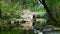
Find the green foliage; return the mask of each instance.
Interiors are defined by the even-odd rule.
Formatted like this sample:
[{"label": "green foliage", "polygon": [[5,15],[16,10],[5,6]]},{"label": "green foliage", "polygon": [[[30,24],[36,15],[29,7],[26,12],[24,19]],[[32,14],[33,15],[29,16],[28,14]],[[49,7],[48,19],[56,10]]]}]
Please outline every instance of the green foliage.
[{"label": "green foliage", "polygon": [[3,21],[4,19],[7,20],[12,20],[14,18],[22,18],[20,16],[22,12],[21,13],[21,9],[19,5],[19,2],[15,3],[10,3],[10,4],[4,1],[1,1],[1,4],[2,16]]},{"label": "green foliage", "polygon": [[47,24],[45,22],[41,21],[36,21],[35,24]]},{"label": "green foliage", "polygon": [[5,24],[3,25],[4,24],[0,25],[0,29],[1,31],[6,30],[15,30],[15,28],[19,27],[19,24]]},{"label": "green foliage", "polygon": [[41,3],[39,4],[37,0],[2,0],[0,3],[1,3],[1,7],[0,5],[2,12],[2,19],[0,19],[1,20],[5,21],[12,20],[14,18],[18,18],[18,19],[22,17],[20,15],[22,14],[22,10],[27,9],[28,9],[32,11],[36,11],[41,12],[39,11],[44,12],[46,10],[44,9],[42,4]]},{"label": "green foliage", "polygon": [[[59,13],[60,15],[59,8],[60,4],[60,0],[53,0],[49,1],[51,0],[46,0],[46,3],[50,9],[53,16],[54,16],[58,21],[60,17],[59,16],[60,16]],[[56,16],[57,14],[58,16],[58,17]]]},{"label": "green foliage", "polygon": [[[54,25],[54,26],[60,26],[59,24],[60,24],[60,0],[46,0],[46,3],[50,10],[51,10],[51,14],[52,14],[52,16],[57,20],[57,23],[54,21],[53,20],[49,19],[50,21],[49,22],[51,25]],[[49,17],[49,18],[51,18]],[[53,18],[52,19],[53,19]]]}]

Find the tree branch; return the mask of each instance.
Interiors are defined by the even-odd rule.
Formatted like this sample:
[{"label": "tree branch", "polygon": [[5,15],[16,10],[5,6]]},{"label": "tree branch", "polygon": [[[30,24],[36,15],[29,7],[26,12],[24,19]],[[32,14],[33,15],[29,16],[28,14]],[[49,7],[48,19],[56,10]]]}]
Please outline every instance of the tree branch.
[{"label": "tree branch", "polygon": [[45,0],[39,0],[43,5],[49,15],[49,16],[51,19],[52,20],[57,23],[58,22],[60,22],[58,19],[57,21],[57,18],[52,15],[51,11],[45,2]]}]

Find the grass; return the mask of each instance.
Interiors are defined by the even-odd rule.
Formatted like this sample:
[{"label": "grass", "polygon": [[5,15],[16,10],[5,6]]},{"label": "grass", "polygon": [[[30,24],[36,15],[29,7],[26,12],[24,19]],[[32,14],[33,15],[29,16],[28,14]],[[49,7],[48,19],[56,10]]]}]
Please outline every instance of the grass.
[{"label": "grass", "polygon": [[29,30],[26,32],[25,32],[22,30],[9,30],[11,31],[7,30],[3,30],[5,31],[0,31],[0,34],[34,34],[33,31],[34,30]]},{"label": "grass", "polygon": [[19,34],[21,32],[18,30],[14,30],[10,31],[0,31],[0,34]]},{"label": "grass", "polygon": [[20,29],[16,29],[16,30],[13,28],[18,27],[16,24],[10,25],[6,24],[4,25],[0,25],[0,34],[33,34],[34,33],[32,29],[31,29],[27,31],[26,32]]}]

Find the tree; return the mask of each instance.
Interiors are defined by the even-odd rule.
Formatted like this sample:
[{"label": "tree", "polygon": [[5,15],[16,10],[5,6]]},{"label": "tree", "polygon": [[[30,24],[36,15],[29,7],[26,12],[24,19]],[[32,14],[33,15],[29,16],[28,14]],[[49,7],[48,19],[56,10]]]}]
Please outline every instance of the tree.
[{"label": "tree", "polygon": [[60,5],[60,0],[39,0],[44,6],[44,7],[49,15],[50,19],[54,22],[54,25],[58,25],[56,24],[60,23],[60,14],[59,16],[60,11],[59,13],[60,7],[59,9]]}]

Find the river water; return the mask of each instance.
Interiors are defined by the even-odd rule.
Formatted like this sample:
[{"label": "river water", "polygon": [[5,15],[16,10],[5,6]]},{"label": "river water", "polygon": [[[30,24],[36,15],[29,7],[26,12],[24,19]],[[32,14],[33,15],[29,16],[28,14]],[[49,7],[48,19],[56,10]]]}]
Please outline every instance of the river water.
[{"label": "river water", "polygon": [[39,30],[33,29],[35,34],[38,34],[36,33],[41,34],[60,34],[60,31],[46,31],[42,32]]},{"label": "river water", "polygon": [[38,30],[34,29],[33,29],[35,34],[42,34],[44,33]]}]

